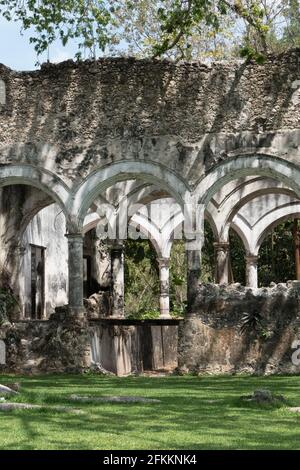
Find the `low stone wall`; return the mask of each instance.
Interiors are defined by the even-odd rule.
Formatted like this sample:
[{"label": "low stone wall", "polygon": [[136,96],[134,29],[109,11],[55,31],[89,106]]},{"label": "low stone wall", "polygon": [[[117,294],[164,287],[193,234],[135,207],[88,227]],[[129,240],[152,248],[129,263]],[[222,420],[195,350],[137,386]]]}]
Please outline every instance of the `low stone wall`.
[{"label": "low stone wall", "polygon": [[177,368],[178,321],[174,320],[140,321],[108,319],[72,321],[63,312],[58,315],[53,315],[48,321],[20,321],[4,325],[0,329],[0,338],[5,346],[5,361],[0,366],[0,370],[8,372],[28,373],[49,372],[79,372],[92,367],[99,370],[104,369],[117,375],[127,375],[133,373],[140,373],[146,370],[171,370]]},{"label": "low stone wall", "polygon": [[295,351],[292,347],[294,341],[300,339],[300,282],[293,281],[286,284],[273,285],[269,288],[252,289],[243,287],[238,284],[234,284],[230,286],[206,285],[200,286],[194,304],[193,313],[188,316],[182,324],[179,330],[179,351],[178,364],[180,372],[188,372],[229,373],[242,372],[262,374],[281,373],[300,373],[300,365],[293,364],[292,355]]}]

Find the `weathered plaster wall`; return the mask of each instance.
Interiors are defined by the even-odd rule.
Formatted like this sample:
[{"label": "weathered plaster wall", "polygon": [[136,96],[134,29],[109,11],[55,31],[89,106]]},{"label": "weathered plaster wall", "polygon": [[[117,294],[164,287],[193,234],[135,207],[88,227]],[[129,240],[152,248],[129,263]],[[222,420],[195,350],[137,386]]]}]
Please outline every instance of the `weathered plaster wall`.
[{"label": "weathered plaster wall", "polygon": [[22,295],[22,277],[20,261],[24,252],[22,241],[22,236],[29,222],[35,215],[39,211],[51,203],[51,199],[46,195],[40,191],[32,187],[23,185],[12,185],[0,189],[0,267],[1,285],[9,288],[13,290],[16,297],[21,301]]},{"label": "weathered plaster wall", "polygon": [[65,217],[60,208],[57,204],[53,204],[40,211],[31,221],[28,225],[21,240],[23,251],[20,260],[20,270],[19,281],[21,289],[20,295],[23,309],[23,316],[27,317],[31,317],[31,244],[45,248],[45,307],[44,316],[47,317],[54,312],[56,307],[66,305],[68,302],[67,287],[68,283],[68,244],[65,236],[66,232],[66,224]]},{"label": "weathered plaster wall", "polygon": [[[221,373],[245,372],[266,374],[271,373],[299,373],[299,366],[292,364],[293,340],[300,340],[300,282],[293,281],[289,284],[279,284],[269,288],[254,289],[246,288],[236,284],[228,287],[213,285],[204,285],[199,288],[193,311],[196,312],[186,318],[180,329],[179,336],[179,368],[183,371]],[[242,320],[245,313],[252,314],[259,313],[262,317],[262,322],[256,334],[252,327],[246,334],[241,332]]]},{"label": "weathered plaster wall", "polygon": [[153,160],[166,165],[192,183],[207,169],[217,162],[235,155],[258,151],[295,161],[299,158],[300,117],[299,113],[300,93],[300,50],[295,50],[277,57],[269,57],[265,64],[245,63],[214,64],[210,67],[196,62],[175,64],[168,61],[137,60],[118,58],[76,64],[71,61],[56,65],[45,64],[40,71],[28,72],[15,72],[1,65],[0,76],[6,86],[6,102],[0,108],[0,161],[4,163],[20,161],[49,169],[69,184],[80,180],[95,168],[122,159]]}]

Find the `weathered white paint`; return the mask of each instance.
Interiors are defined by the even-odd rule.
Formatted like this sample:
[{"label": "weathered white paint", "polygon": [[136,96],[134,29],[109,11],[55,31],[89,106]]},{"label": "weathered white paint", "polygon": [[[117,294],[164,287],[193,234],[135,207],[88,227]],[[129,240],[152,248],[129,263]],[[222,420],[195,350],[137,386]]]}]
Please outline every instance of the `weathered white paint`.
[{"label": "weathered white paint", "polygon": [[23,253],[20,259],[20,281],[21,297],[24,308],[23,312],[24,316],[30,316],[31,310],[31,244],[43,247],[45,248],[45,317],[54,312],[55,307],[68,304],[68,295],[67,291],[68,279],[68,244],[65,236],[66,230],[66,224],[65,217],[60,208],[57,204],[52,204],[39,212],[31,221],[28,225],[23,235],[21,243],[23,248]]}]

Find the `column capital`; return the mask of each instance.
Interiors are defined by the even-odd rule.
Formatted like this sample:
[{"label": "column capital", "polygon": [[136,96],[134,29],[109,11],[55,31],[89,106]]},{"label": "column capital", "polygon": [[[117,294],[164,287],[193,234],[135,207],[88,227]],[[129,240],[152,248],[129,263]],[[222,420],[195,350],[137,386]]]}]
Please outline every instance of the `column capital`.
[{"label": "column capital", "polygon": [[217,242],[213,242],[213,244],[215,251],[219,251],[220,250],[224,251],[228,251],[230,247],[230,243],[229,242],[221,241],[215,241]]},{"label": "column capital", "polygon": [[257,264],[258,258],[259,256],[258,255],[250,254],[247,253],[245,256],[245,259],[248,264]]},{"label": "column capital", "polygon": [[159,257],[157,258],[159,265],[159,267],[162,268],[168,268],[170,265],[170,258],[164,257]]},{"label": "column capital", "polygon": [[119,251],[124,250],[125,246],[124,245],[124,241],[122,240],[112,240],[108,242],[108,246],[111,250],[115,250]]},{"label": "column capital", "polygon": [[65,237],[69,240],[71,241],[74,240],[78,242],[84,243],[83,242],[84,237],[82,233],[78,232],[80,233],[69,233],[65,234]]}]

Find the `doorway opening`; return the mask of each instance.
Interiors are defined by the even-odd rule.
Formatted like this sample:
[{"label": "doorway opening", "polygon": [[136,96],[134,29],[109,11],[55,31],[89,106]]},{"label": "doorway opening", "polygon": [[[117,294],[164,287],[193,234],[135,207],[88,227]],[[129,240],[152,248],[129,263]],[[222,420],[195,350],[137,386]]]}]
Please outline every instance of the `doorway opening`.
[{"label": "doorway opening", "polygon": [[44,317],[45,299],[45,247],[38,246],[34,245],[30,245],[31,247],[31,318],[39,320]]}]

